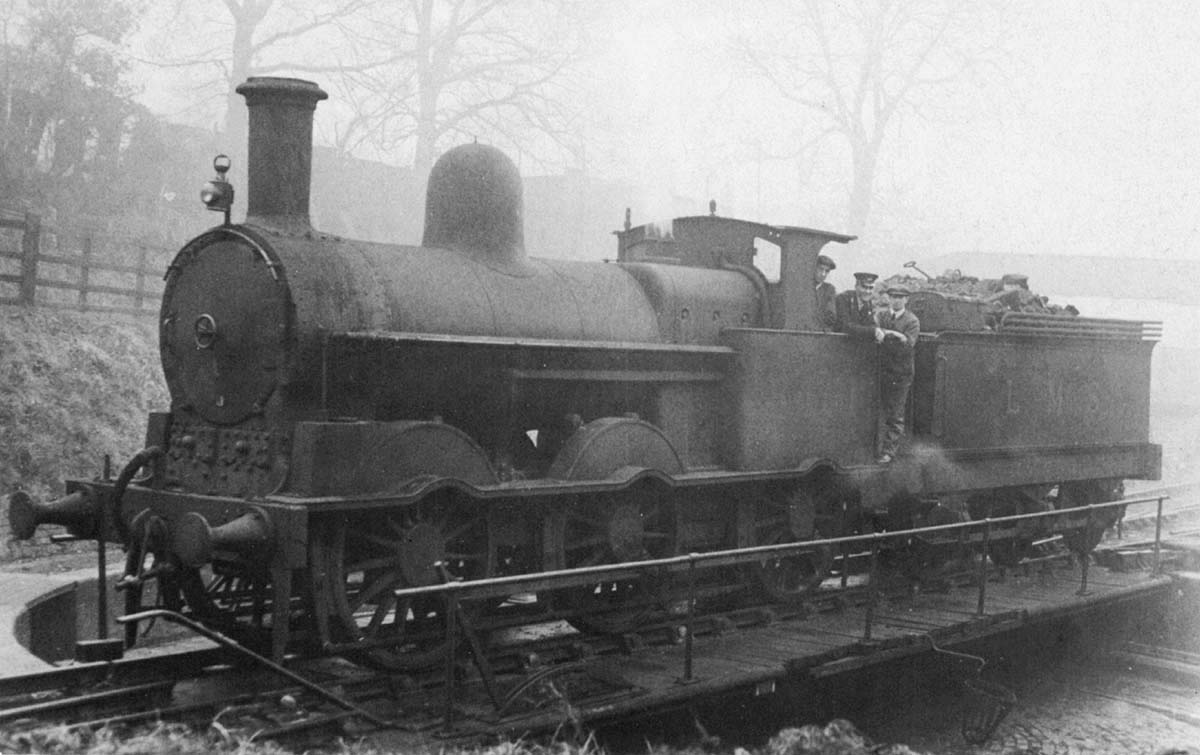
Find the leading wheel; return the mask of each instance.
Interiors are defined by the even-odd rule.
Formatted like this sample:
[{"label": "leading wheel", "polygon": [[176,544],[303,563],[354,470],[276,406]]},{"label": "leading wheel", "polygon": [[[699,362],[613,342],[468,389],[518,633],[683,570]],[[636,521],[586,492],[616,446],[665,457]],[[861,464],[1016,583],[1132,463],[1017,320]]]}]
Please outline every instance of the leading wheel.
[{"label": "leading wheel", "polygon": [[330,637],[362,646],[351,654],[367,663],[390,670],[410,670],[431,667],[443,658],[449,646],[445,631],[445,599],[440,596],[396,597],[395,590],[441,583],[443,567],[451,579],[482,579],[491,575],[493,560],[486,518],[466,504],[444,497],[419,503],[403,511],[378,516],[329,519],[316,533],[310,549],[314,573],[314,597],[317,609],[328,616]]}]

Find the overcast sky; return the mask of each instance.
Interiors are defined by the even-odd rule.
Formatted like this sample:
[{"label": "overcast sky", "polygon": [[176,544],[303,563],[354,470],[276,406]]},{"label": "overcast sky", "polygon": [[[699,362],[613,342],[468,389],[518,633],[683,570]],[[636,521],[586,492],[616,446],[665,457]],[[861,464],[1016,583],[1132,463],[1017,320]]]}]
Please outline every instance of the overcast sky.
[{"label": "overcast sky", "polygon": [[931,203],[943,184],[949,198],[956,187],[962,189],[962,212],[949,216],[950,230],[965,248],[989,248],[989,239],[1010,240],[1030,250],[1122,256],[1192,256],[1197,254],[1200,189],[1200,70],[1196,65],[1200,41],[1200,4],[1193,2],[1049,2],[1018,19],[1014,53],[1020,64],[1019,89],[1029,92],[1026,103],[1016,103],[1010,116],[961,130],[961,140],[929,185]]},{"label": "overcast sky", "polygon": [[[1005,4],[1002,19],[1009,79],[949,92],[932,119],[907,118],[891,136],[877,186],[873,224],[859,245],[880,254],[895,246],[908,252],[1007,251],[1175,258],[1199,256],[1200,142],[1200,3],[1181,0],[1142,3],[1123,0],[1018,0]],[[704,212],[709,197],[726,213],[773,222],[843,230],[848,169],[836,155],[815,166],[770,157],[795,119],[806,117],[752,80],[737,78],[725,44],[731,32],[768,36],[770,19],[756,17],[754,0],[617,0],[602,5],[609,18],[594,36],[603,43],[589,70],[583,97],[602,141],[589,150],[588,170],[638,185],[634,214],[643,221],[668,215],[672,196],[695,200],[694,212]],[[181,109],[190,82],[159,73],[147,77],[146,101],[151,107],[211,126],[220,116]],[[163,44],[148,27],[136,44]],[[758,144],[765,145],[758,159],[749,159]]]},{"label": "overcast sky", "polygon": [[[1200,257],[1200,183],[1200,3],[1105,0],[1053,0],[1010,4],[1004,17],[1013,79],[955,93],[933,120],[908,119],[893,136],[877,190],[876,233],[890,233],[907,245],[936,244],[940,251],[1036,252],[1122,256]],[[696,175],[704,161],[678,139],[699,111],[706,84],[726,62],[713,55],[730,16],[698,16],[681,23],[672,12],[678,2],[631,3],[630,25],[637,29],[612,47],[612,86],[626,101],[632,127],[624,133],[638,165],[660,165],[659,175],[676,193],[693,194],[705,186],[737,205],[740,214],[763,215],[776,222],[816,225],[838,230],[845,185],[798,184],[802,167],[780,161],[732,166],[716,175]],[[764,97],[756,111],[764,122],[789,117],[778,98]],[[738,129],[725,135],[730,140],[751,138],[744,119],[729,117]],[[704,126],[719,134],[722,124],[708,113]],[[868,246],[887,245],[882,239],[863,238]],[[714,44],[695,44],[707,34]],[[753,18],[738,21],[752,30]]]}]

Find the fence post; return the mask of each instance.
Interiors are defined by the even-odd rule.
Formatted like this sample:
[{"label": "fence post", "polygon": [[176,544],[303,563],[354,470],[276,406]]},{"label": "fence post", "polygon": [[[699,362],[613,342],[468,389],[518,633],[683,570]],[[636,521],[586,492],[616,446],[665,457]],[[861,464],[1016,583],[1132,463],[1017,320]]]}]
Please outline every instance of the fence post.
[{"label": "fence post", "polygon": [[34,306],[36,295],[38,259],[40,248],[40,215],[28,212],[25,215],[25,227],[22,239],[21,275],[20,292],[20,301],[24,306]]},{"label": "fence post", "polygon": [[82,236],[80,283],[78,305],[81,310],[87,310],[90,275],[90,266],[93,254],[93,232],[89,229]]},{"label": "fence post", "polygon": [[135,297],[135,308],[139,310],[142,308],[144,297],[144,290],[146,267],[147,248],[145,244],[139,244],[139,253],[136,278]]}]

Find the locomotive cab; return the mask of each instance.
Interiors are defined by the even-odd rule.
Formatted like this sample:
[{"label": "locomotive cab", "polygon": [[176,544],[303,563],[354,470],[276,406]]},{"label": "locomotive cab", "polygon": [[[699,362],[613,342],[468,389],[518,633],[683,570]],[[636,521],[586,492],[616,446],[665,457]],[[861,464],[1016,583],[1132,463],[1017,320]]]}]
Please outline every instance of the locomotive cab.
[{"label": "locomotive cab", "polygon": [[[618,233],[618,261],[626,264],[655,265],[660,276],[671,275],[662,265],[677,265],[700,269],[736,271],[755,285],[756,313],[739,322],[717,321],[717,330],[728,327],[752,327],[810,331],[820,330],[812,281],[819,251],[829,242],[846,243],[855,240],[854,236],[795,226],[779,226],[716,216],[715,203],[710,203],[710,215],[678,218],[673,221],[670,232],[665,234],[654,224],[626,228]],[[660,284],[647,289],[665,287]]]}]

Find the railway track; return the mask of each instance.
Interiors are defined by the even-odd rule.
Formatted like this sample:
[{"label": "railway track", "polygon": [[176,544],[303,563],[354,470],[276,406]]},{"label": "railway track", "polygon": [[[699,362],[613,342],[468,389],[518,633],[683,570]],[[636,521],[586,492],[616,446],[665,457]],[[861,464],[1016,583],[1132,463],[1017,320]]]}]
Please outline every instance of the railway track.
[{"label": "railway track", "polygon": [[[214,724],[233,735],[279,738],[332,725],[360,712],[335,705],[307,685],[271,675],[233,659],[225,648],[217,648],[158,657],[59,669],[39,676],[38,680],[46,689],[7,696],[0,701],[0,731],[36,743],[38,736],[61,730],[133,727],[162,721],[181,722],[202,730]],[[339,687],[341,699],[368,699],[372,693],[371,685],[379,681],[373,673],[302,664],[298,664],[309,684]],[[29,684],[28,677],[4,679],[3,691]]]},{"label": "railway track", "polygon": [[[180,722],[202,730],[213,725],[230,736],[282,739],[307,736],[318,741],[380,728],[430,732],[444,724],[445,669],[437,668],[400,675],[373,670],[335,658],[290,657],[281,665],[238,646],[220,634],[165,611],[151,611],[132,618],[176,621],[218,643],[217,647],[107,662],[69,665],[29,675],[0,678],[0,732],[27,741],[61,730],[134,727],[161,721]],[[619,635],[583,634],[557,618],[505,629],[492,633],[480,659],[468,651],[460,654],[455,676],[458,683],[485,687],[495,706],[495,717],[518,716],[561,703],[565,689],[594,698],[624,694],[626,685],[599,677],[584,668],[589,661],[684,643],[687,635],[678,612]],[[853,584],[821,591],[800,606],[756,605],[692,616],[691,630],[694,637],[737,634],[740,630],[799,619],[811,613],[832,613],[864,605],[870,597],[867,585]],[[966,574],[959,578],[964,586],[970,581]]]},{"label": "railway track", "polygon": [[[669,649],[695,638],[716,637],[736,638],[739,633],[788,622],[790,626],[804,625],[806,617],[867,610],[878,600],[900,600],[914,585],[902,579],[872,587],[859,576],[833,579],[803,603],[756,605],[684,616],[687,606],[675,606],[654,622],[621,634],[583,634],[535,605],[525,607],[527,622],[491,630],[485,647],[466,626],[464,652],[457,653],[452,676],[444,667],[402,674],[375,672],[339,659],[289,657],[282,667],[238,647],[199,625],[192,628],[222,644],[218,647],[153,657],[69,666],[24,676],[0,679],[0,731],[30,740],[51,729],[125,727],[157,721],[179,721],[202,729],[213,725],[232,736],[284,739],[302,737],[316,741],[383,728],[429,733],[448,728],[452,715],[464,713],[454,688],[471,687],[490,698],[492,710],[473,713],[502,727],[504,720],[523,720],[558,709],[569,718],[572,699],[586,698],[595,703],[637,694],[627,683],[598,671],[604,658],[622,658],[658,648]],[[973,591],[978,573],[973,569],[943,576],[942,590]],[[1063,551],[1025,564],[1027,569],[1048,569],[1071,560]],[[157,617],[190,623],[159,611]]]},{"label": "railway track", "polygon": [[[176,620],[222,644],[215,647],[150,657],[66,666],[28,675],[0,678],[0,730],[28,738],[53,729],[135,725],[157,721],[177,721],[205,727],[215,722],[229,734],[278,739],[308,732],[387,727],[418,729],[433,726],[431,699],[439,699],[444,685],[441,668],[399,676],[371,670],[338,659],[291,657],[282,665],[235,646],[221,635],[162,612],[154,618]],[[458,673],[479,680],[485,667],[493,677],[524,678],[508,688],[499,700],[501,709],[515,710],[535,700],[534,685],[576,669],[580,661],[656,646],[677,644],[683,640],[679,624],[664,620],[618,636],[583,635],[560,621],[511,629],[490,642],[484,660],[466,659]],[[802,609],[756,606],[696,617],[692,629],[698,635],[719,634],[799,616]],[[851,588],[816,599],[802,610],[830,611],[865,600],[863,588]],[[389,720],[388,713],[408,715],[404,722]]]}]

